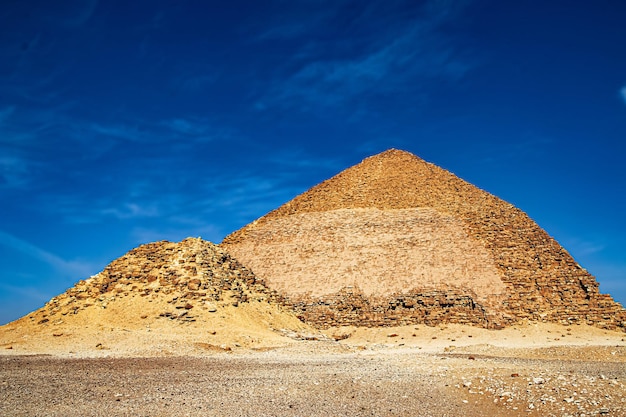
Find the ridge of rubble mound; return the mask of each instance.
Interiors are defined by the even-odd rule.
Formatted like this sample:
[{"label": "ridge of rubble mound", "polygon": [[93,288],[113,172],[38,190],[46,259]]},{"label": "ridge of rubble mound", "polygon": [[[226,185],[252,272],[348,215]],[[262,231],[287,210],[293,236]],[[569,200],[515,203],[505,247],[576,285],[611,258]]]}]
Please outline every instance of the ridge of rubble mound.
[{"label": "ridge of rubble mound", "polygon": [[86,280],[81,281],[64,293],[51,299],[45,306],[47,318],[53,319],[56,314],[76,313],[94,304],[104,307],[117,297],[135,294],[144,297],[160,295],[168,298],[174,309],[185,309],[185,306],[194,304],[201,308],[212,309],[219,305],[231,305],[236,306],[240,303],[251,301],[263,301],[280,302],[277,292],[268,289],[252,272],[229,255],[223,248],[201,239],[188,238],[179,243],[164,241],[145,244],[138,247],[112,262],[100,273]]},{"label": "ridge of rubble mound", "polygon": [[523,320],[565,323],[585,323],[609,329],[626,328],[626,310],[608,295],[600,294],[596,280],[573,259],[570,254],[520,209],[474,186],[451,173],[408,152],[392,149],[371,157],[323,182],[225,238],[220,244],[290,302],[303,320],[321,327],[348,325],[382,326],[418,323],[435,324],[449,322],[499,328]]},{"label": "ridge of rubble mound", "polygon": [[63,293],[53,298],[40,309],[0,328],[0,345],[10,346],[17,353],[24,351],[31,353],[55,353],[82,352],[89,355],[100,349],[102,354],[146,356],[181,354],[196,354],[208,351],[229,351],[235,347],[256,348],[285,344],[285,335],[311,330],[290,311],[281,306],[281,297],[274,291],[269,289],[248,269],[228,254],[223,248],[199,238],[190,238],[177,243],[163,241],[141,245],[109,264],[102,272],[78,283]]}]

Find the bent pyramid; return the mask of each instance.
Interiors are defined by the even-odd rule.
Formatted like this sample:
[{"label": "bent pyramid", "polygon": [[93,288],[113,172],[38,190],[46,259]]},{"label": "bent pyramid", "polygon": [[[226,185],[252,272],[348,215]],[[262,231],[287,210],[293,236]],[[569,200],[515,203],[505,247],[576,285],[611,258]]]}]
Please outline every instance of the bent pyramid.
[{"label": "bent pyramid", "polygon": [[496,329],[523,320],[592,324],[607,328],[626,327],[626,311],[608,295],[600,294],[595,278],[586,271],[551,237],[520,209],[407,152],[392,149],[371,157],[312,188],[282,206],[226,237],[221,245],[291,303],[303,320],[324,327],[339,325],[358,325],[375,326],[419,323],[434,324],[445,322],[468,323]]}]

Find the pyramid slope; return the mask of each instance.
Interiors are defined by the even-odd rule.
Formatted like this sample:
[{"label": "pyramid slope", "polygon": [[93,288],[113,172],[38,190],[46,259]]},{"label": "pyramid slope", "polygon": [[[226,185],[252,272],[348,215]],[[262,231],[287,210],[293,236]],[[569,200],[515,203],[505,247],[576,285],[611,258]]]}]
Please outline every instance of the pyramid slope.
[{"label": "pyramid slope", "polygon": [[610,296],[599,294],[597,282],[552,238],[520,209],[407,152],[392,149],[369,158],[310,189],[282,206],[225,238],[222,245],[260,277],[291,300],[303,318],[321,325],[353,324],[384,325],[397,323],[455,321],[497,327],[525,319],[559,322],[583,322],[612,328],[625,325],[626,313]]},{"label": "pyramid slope", "polygon": [[80,282],[62,294],[53,298],[42,308],[18,320],[0,328],[0,346],[10,346],[15,353],[50,353],[63,354],[76,353],[110,355],[156,356],[172,354],[197,354],[234,349],[235,346],[253,348],[285,344],[287,340],[273,329],[287,329],[304,332],[308,328],[290,312],[280,307],[280,298],[219,246],[200,239],[187,239],[178,243],[164,241],[142,245],[109,264],[101,273]]}]

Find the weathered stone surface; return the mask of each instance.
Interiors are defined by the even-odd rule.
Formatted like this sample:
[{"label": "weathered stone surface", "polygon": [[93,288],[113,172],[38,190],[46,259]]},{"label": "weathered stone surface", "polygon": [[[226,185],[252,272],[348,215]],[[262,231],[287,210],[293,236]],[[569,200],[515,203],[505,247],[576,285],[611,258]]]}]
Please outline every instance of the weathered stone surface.
[{"label": "weathered stone surface", "polygon": [[348,324],[376,326],[416,323],[469,323],[495,329],[522,320],[568,323],[586,323],[610,329],[624,326],[626,311],[608,295],[600,294],[595,278],[585,270],[551,237],[523,212],[510,204],[407,152],[391,150],[369,158],[311,189],[224,239],[221,245],[286,298],[303,320],[323,327]]},{"label": "weathered stone surface", "polygon": [[[157,295],[168,297],[168,301],[176,311],[164,312],[159,316],[188,322],[196,320],[190,315],[191,309],[202,308],[217,312],[216,305],[261,301],[281,303],[281,299],[276,292],[267,288],[252,272],[230,256],[226,251],[216,245],[198,238],[190,238],[178,243],[163,241],[142,245],[112,262],[100,273],[86,280],[82,280],[62,294],[50,300],[44,308],[48,317],[73,314],[95,304],[103,308],[119,294]],[[45,318],[41,322],[48,322],[50,318]]]}]

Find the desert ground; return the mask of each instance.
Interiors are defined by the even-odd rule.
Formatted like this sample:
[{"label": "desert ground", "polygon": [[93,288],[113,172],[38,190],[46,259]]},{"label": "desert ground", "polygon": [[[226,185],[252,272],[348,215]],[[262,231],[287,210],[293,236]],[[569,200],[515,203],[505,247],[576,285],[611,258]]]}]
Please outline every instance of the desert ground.
[{"label": "desert ground", "polygon": [[18,334],[5,327],[0,343],[0,416],[419,416],[626,416],[626,334],[588,326],[524,323],[498,331],[459,325],[429,327],[424,325],[389,328],[332,328],[322,332],[308,327],[274,328],[269,334],[241,328],[224,313],[222,322],[209,329],[189,322],[169,328],[171,320],[151,323],[149,331],[84,326],[79,335],[73,330],[39,326],[41,333]]}]

